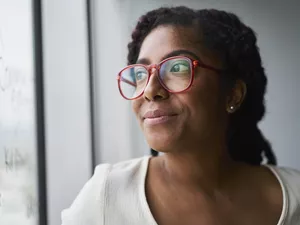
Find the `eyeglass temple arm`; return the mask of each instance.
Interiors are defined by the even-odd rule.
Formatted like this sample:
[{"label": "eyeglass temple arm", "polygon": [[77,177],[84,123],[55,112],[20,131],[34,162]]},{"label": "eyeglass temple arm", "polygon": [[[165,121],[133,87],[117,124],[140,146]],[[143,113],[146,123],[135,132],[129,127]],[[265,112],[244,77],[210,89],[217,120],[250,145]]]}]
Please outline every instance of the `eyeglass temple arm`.
[{"label": "eyeglass temple arm", "polygon": [[223,70],[215,68],[211,66],[205,64],[199,60],[195,60],[193,63],[194,67],[198,67],[196,66],[208,69],[214,71],[218,73],[223,72]]}]

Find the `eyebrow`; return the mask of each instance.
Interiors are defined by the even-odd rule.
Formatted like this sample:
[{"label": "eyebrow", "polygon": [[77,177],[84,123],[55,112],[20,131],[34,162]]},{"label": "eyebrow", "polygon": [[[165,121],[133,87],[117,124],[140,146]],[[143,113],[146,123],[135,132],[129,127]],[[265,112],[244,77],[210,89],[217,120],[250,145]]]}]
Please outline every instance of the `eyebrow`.
[{"label": "eyebrow", "polygon": [[[164,56],[161,60],[161,61],[165,59],[170,57],[182,55],[186,55],[186,54],[191,56],[195,59],[199,61],[200,61],[200,58],[194,53],[188,50],[182,49],[178,49],[180,50],[176,50],[169,53]],[[148,65],[150,64],[150,60],[147,58],[142,58],[137,60],[136,64],[144,64]]]}]

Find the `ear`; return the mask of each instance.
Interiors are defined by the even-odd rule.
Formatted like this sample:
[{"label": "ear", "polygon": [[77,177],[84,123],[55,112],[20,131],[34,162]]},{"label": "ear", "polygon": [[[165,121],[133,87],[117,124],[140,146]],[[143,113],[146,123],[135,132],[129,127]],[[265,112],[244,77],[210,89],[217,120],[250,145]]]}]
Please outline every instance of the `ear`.
[{"label": "ear", "polygon": [[226,108],[228,113],[233,113],[240,107],[244,100],[247,93],[247,87],[244,81],[241,80],[237,80],[234,85],[229,94],[227,98]]}]

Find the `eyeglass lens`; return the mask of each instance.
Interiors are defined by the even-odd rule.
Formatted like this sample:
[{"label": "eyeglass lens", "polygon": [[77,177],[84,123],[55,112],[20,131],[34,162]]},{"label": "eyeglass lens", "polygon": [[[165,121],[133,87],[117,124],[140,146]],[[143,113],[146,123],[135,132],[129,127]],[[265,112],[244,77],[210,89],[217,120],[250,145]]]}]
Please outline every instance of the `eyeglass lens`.
[{"label": "eyeglass lens", "polygon": [[[166,61],[162,63],[158,72],[159,79],[164,87],[168,90],[174,92],[179,92],[185,90],[189,85],[191,81],[192,77],[192,68],[190,60],[183,58],[177,58],[171,59]],[[122,70],[120,81],[120,87],[121,91],[125,97],[130,99],[139,96],[144,90],[147,84],[149,75],[149,71],[144,66],[135,66],[129,67],[123,71]]]}]

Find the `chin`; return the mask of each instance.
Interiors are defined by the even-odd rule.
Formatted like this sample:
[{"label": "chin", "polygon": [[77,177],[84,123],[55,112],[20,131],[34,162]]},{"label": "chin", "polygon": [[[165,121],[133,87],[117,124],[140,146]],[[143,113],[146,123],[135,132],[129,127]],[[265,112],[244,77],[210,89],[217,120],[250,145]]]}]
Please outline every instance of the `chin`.
[{"label": "chin", "polygon": [[176,146],[176,140],[178,140],[174,134],[172,136],[170,132],[170,134],[162,135],[164,134],[150,134],[146,135],[146,139],[149,146],[153,149],[159,152],[164,152],[164,153],[172,151],[172,150],[174,147],[172,146]]}]

